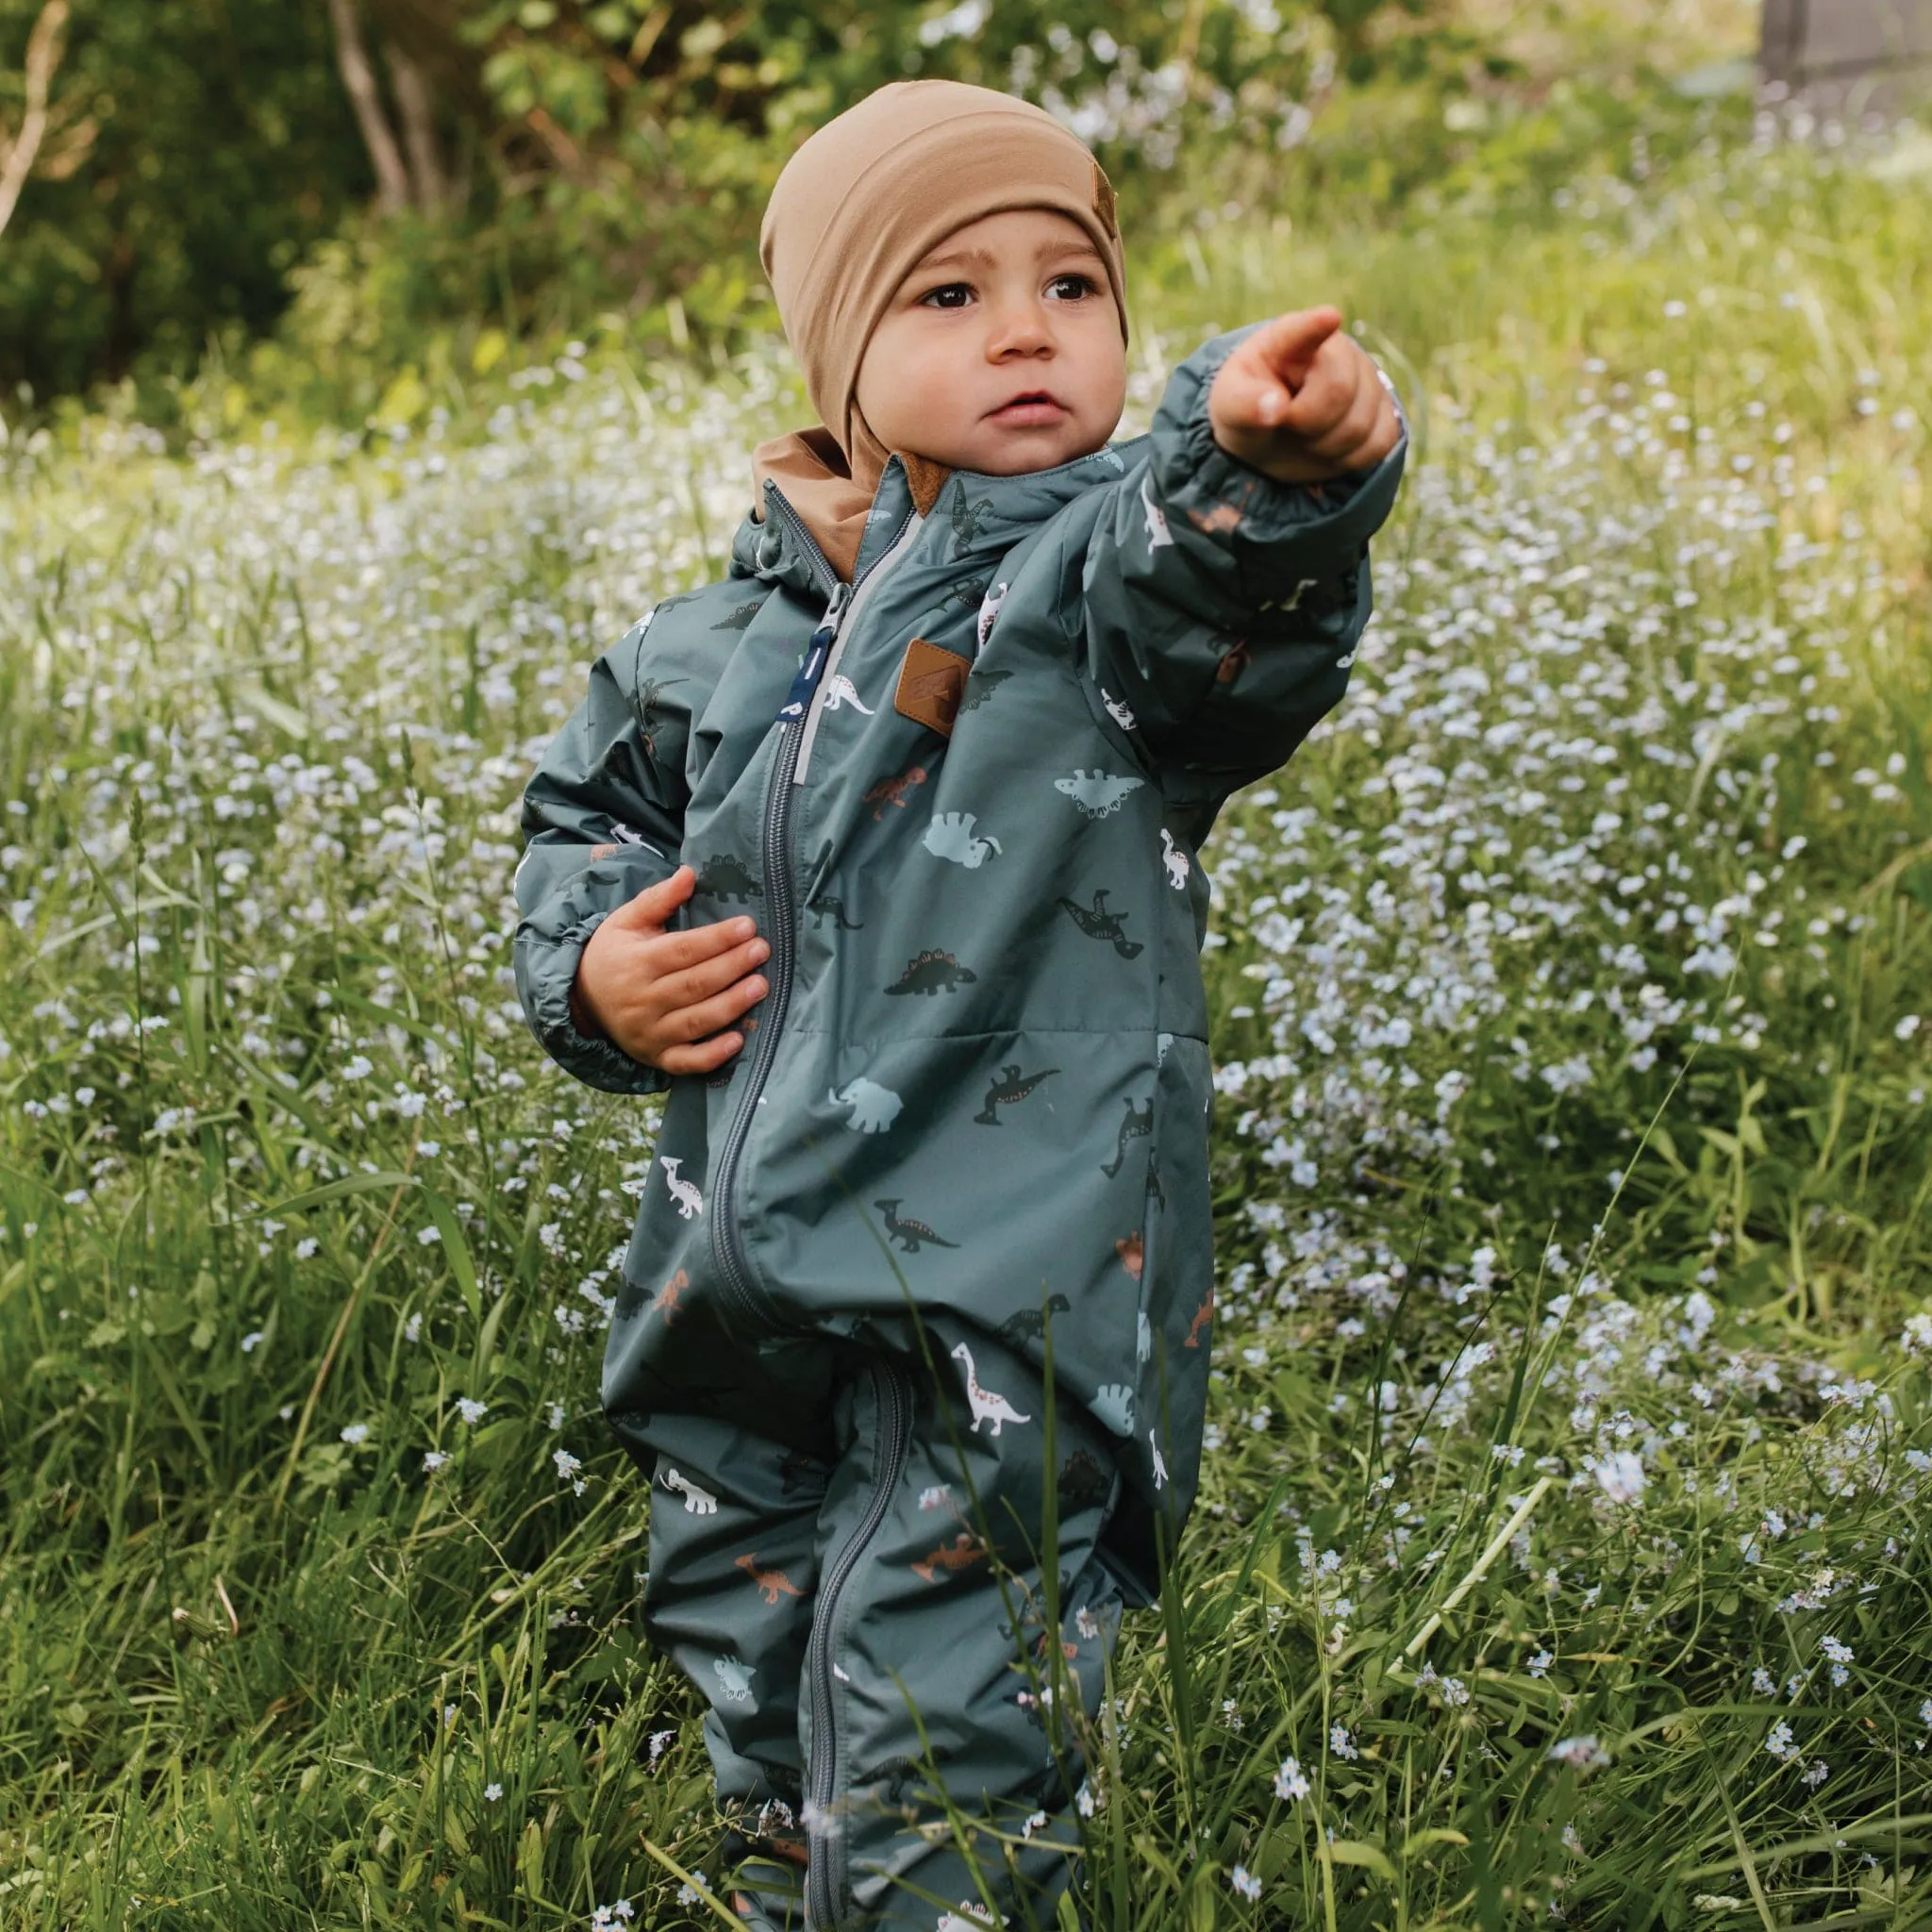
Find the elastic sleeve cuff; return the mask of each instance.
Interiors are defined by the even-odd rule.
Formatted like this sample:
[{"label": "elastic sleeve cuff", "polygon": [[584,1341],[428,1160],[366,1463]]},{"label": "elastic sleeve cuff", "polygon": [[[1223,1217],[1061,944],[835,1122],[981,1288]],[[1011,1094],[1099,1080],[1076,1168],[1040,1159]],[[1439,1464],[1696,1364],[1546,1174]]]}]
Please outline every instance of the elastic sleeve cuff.
[{"label": "elastic sleeve cuff", "polygon": [[1403,433],[1397,444],[1374,468],[1310,485],[1279,483],[1223,449],[1214,439],[1208,401],[1215,376],[1237,346],[1264,324],[1257,323],[1210,340],[1174,371],[1153,425],[1152,480],[1172,538],[1197,554],[1208,551],[1234,565],[1243,600],[1259,609],[1297,601],[1297,585],[1327,578],[1353,567],[1392,507],[1408,449],[1407,420],[1385,375],[1382,378],[1395,404]]},{"label": "elastic sleeve cuff", "polygon": [[661,1070],[632,1058],[608,1038],[593,1038],[579,1030],[573,1016],[571,995],[585,945],[612,908],[586,916],[556,935],[541,938],[520,929],[514,946],[517,986],[526,1020],[545,1052],[569,1074],[602,1091],[641,1095],[666,1091],[670,1076]]}]

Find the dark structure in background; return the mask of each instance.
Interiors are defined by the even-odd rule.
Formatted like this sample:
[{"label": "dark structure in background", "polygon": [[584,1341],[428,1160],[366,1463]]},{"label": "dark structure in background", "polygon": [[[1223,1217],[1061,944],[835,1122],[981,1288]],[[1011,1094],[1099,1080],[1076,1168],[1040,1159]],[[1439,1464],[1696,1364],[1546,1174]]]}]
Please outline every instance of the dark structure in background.
[{"label": "dark structure in background", "polygon": [[1907,83],[1932,84],[1932,0],[1764,0],[1759,58],[1763,79],[1845,101],[1880,92],[1890,94]]}]

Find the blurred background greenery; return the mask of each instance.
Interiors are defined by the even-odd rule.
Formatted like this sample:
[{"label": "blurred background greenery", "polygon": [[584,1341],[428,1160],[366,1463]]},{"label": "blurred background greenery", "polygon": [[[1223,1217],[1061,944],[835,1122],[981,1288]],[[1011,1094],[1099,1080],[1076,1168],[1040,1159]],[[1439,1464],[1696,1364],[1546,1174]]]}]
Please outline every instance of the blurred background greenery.
[{"label": "blurred background greenery", "polygon": [[0,147],[0,410],[17,425],[66,397],[167,425],[211,405],[229,428],[263,411],[332,421],[403,420],[569,340],[628,356],[726,348],[776,321],[757,273],[756,229],[771,180],[806,131],[874,87],[902,75],[939,75],[1004,87],[1062,112],[1096,147],[1118,184],[1148,285],[1197,271],[1202,230],[1287,215],[1322,234],[1425,227],[1468,210],[1533,224],[1555,186],[1590,163],[1636,175],[1724,119],[1746,125],[1757,7],[1745,0],[936,0],[887,8],[820,0],[0,0],[0,143],[10,135],[18,200],[7,220],[8,146]]}]

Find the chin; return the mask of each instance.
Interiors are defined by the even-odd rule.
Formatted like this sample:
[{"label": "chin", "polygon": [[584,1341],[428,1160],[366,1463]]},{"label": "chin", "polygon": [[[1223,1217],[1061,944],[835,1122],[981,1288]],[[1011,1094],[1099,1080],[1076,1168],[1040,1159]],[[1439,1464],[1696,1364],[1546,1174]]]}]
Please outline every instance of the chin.
[{"label": "chin", "polygon": [[1104,447],[1106,438],[1073,437],[1059,431],[1053,438],[1015,436],[1002,440],[998,446],[959,463],[958,467],[995,475],[1022,475],[1056,467]]}]

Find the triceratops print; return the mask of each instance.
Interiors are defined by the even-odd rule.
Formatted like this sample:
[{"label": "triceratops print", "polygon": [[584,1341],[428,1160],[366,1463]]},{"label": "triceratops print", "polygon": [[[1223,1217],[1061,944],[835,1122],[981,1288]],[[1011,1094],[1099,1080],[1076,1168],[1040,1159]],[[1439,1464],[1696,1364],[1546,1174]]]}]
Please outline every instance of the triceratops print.
[{"label": "triceratops print", "polygon": [[777,1607],[782,1593],[797,1598],[804,1593],[780,1571],[774,1569],[760,1569],[755,1551],[741,1556],[735,1559],[735,1566],[745,1571],[758,1586],[764,1600],[769,1606]]},{"label": "triceratops print", "polygon": [[882,1133],[889,1130],[903,1107],[901,1096],[888,1088],[866,1077],[858,1076],[850,1081],[843,1090],[828,1089],[828,1102],[832,1107],[849,1109],[846,1124],[854,1130],[869,1133]]},{"label": "triceratops print", "polygon": [[720,853],[706,860],[695,882],[695,891],[710,897],[729,901],[764,897],[762,884],[753,874],[742,860],[730,854]]},{"label": "triceratops print", "polygon": [[883,990],[888,994],[918,993],[933,996],[942,991],[950,991],[976,980],[976,974],[949,953],[939,949],[927,949],[910,960],[897,981]]},{"label": "triceratops print", "polygon": [[1151,1136],[1153,1122],[1153,1101],[1151,1095],[1141,1109],[1136,1109],[1130,1097],[1124,1097],[1125,1114],[1118,1131],[1116,1155],[1111,1164],[1102,1163],[1102,1172],[1110,1177],[1118,1174],[1124,1160],[1127,1144],[1131,1140]]},{"label": "triceratops print", "polygon": [[1108,911],[1106,907],[1108,889],[1094,889],[1091,907],[1083,907],[1071,898],[1061,895],[1057,902],[1088,937],[1110,941],[1119,956],[1131,960],[1143,949],[1141,942],[1126,939],[1123,923],[1130,915]]},{"label": "triceratops print", "polygon": [[991,1081],[981,1110],[972,1117],[979,1124],[1000,1125],[996,1108],[1016,1104],[1024,1099],[1045,1079],[1060,1071],[1056,1067],[1023,1074],[1021,1064],[1016,1062],[1002,1066],[997,1076]]},{"label": "triceratops print", "polygon": [[960,1244],[943,1239],[923,1222],[897,1214],[901,1197],[876,1199],[874,1205],[886,1216],[886,1233],[889,1241],[896,1241],[906,1253],[918,1253],[923,1245],[956,1248]]},{"label": "triceratops print", "polygon": [[1112,774],[1098,767],[1091,772],[1077,767],[1071,775],[1054,780],[1055,788],[1074,802],[1089,816],[1096,819],[1108,817],[1118,808],[1127,796],[1145,782],[1141,777],[1129,774]]},{"label": "triceratops print", "polygon": [[923,845],[933,856],[957,862],[966,869],[977,869],[989,855],[1000,855],[1003,849],[998,840],[990,834],[975,836],[976,815],[969,812],[953,811],[935,814],[923,835]]}]

